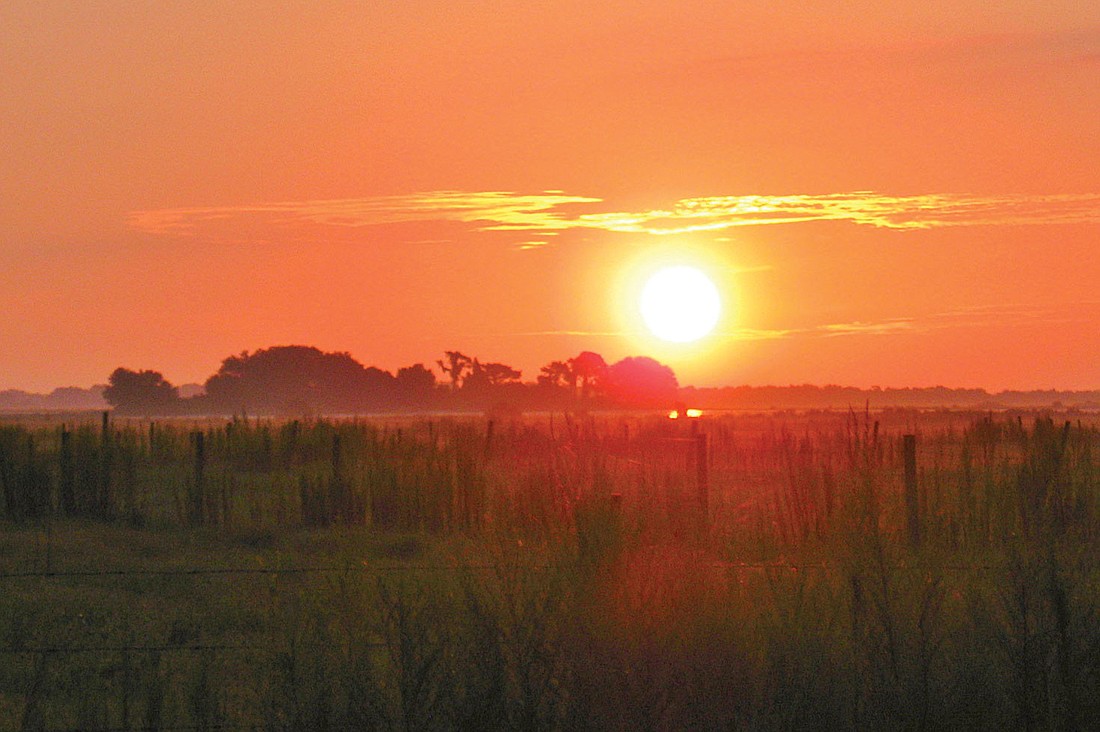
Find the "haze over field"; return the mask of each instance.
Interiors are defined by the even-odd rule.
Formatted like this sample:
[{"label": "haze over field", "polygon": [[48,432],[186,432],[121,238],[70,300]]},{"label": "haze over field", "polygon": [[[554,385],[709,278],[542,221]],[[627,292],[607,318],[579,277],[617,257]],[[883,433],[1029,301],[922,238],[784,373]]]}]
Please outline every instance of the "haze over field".
[{"label": "haze over field", "polygon": [[[454,349],[519,368],[528,381],[551,359],[592,350],[612,361],[645,354],[673,367],[681,385],[823,384],[1085,390],[1100,387],[1096,356],[1100,315],[1100,16],[1093,4],[1067,1],[933,4],[886,2],[858,8],[832,0],[807,7],[762,2],[454,3],[415,0],[399,3],[68,2],[8,0],[0,15],[0,387],[38,391],[103,383],[116,366],[160,370],[172,383],[202,382],[229,353],[303,342],[392,371]],[[713,281],[722,303],[714,330],[696,340],[675,343],[652,336],[637,304],[646,281],[659,268],[686,263]]]}]

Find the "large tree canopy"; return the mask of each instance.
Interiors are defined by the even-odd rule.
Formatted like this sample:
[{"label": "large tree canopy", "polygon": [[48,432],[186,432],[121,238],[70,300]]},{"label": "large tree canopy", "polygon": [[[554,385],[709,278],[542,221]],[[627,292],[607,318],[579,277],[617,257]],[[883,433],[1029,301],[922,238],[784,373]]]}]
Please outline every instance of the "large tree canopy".
[{"label": "large tree canopy", "polygon": [[608,367],[603,357],[599,354],[589,351],[584,351],[567,362],[571,371],[571,377],[573,385],[580,383],[581,399],[589,397],[593,389],[597,387],[604,377]]},{"label": "large tree canopy", "polygon": [[625,358],[608,367],[604,376],[604,390],[613,401],[624,406],[662,408],[676,404],[678,393],[678,382],[671,368],[649,357],[639,356]]},{"label": "large tree canopy", "polygon": [[161,373],[150,370],[137,371],[119,367],[110,375],[108,384],[103,393],[104,399],[121,413],[136,414],[166,414],[175,411],[179,402],[178,388],[166,381]]},{"label": "large tree canopy", "polygon": [[409,366],[400,368],[397,373],[395,385],[398,393],[403,403],[410,405],[423,402],[429,399],[436,389],[436,379],[434,373],[420,362]]},{"label": "large tree canopy", "polygon": [[387,372],[371,367],[365,367],[346,352],[327,353],[313,347],[299,346],[279,346],[225,358],[219,371],[207,380],[205,387],[210,404],[218,409],[232,411],[288,413],[363,411],[386,406],[392,398],[394,377]]}]

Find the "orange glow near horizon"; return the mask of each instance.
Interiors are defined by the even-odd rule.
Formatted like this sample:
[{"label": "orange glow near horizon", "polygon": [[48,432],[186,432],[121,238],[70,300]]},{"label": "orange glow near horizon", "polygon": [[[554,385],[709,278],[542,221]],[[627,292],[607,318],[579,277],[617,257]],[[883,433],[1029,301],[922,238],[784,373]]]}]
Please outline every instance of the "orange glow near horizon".
[{"label": "orange glow near horizon", "polygon": [[[160,371],[175,384],[203,381],[231,354],[277,345],[310,344],[390,371],[456,350],[518,368],[532,382],[542,365],[593,350],[609,361],[645,354],[671,366],[682,385],[795,384],[1100,389],[1094,354],[1100,326],[1100,138],[1095,133],[1100,97],[1100,28],[1087,4],[964,1],[947,8],[891,1],[860,9],[832,0],[807,8],[765,3],[671,5],[659,0],[482,6],[429,0],[337,6],[293,0],[275,7],[189,0],[167,6],[10,1],[0,5],[0,115],[6,135],[0,159],[0,390],[101,384],[116,366]],[[657,338],[639,311],[638,297],[656,271],[678,265],[695,267],[715,283],[722,309],[709,335],[683,344]]]}]

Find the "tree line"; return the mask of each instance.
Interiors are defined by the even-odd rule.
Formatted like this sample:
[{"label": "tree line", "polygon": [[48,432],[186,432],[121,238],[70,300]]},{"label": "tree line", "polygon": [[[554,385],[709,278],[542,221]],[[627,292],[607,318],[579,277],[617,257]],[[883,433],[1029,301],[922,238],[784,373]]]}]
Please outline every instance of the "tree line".
[{"label": "tree line", "polygon": [[672,369],[646,356],[634,356],[609,364],[597,353],[585,351],[572,358],[553,361],[541,368],[534,382],[522,382],[522,372],[504,363],[483,361],[458,351],[447,351],[433,364],[439,373],[419,362],[393,372],[362,364],[346,352],[325,352],[314,347],[293,345],[272,347],[225,358],[217,372],[204,381],[204,393],[186,397],[158,371],[117,368],[110,376],[103,397],[119,414],[144,415],[257,414],[269,415],[350,414],[385,411],[474,410],[506,413],[528,410],[595,408],[665,408],[677,402],[678,382]]}]

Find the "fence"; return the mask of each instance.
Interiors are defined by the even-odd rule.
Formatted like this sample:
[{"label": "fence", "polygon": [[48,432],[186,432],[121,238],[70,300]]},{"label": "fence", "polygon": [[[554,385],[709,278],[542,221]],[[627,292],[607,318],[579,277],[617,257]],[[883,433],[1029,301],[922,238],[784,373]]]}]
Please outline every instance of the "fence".
[{"label": "fence", "polygon": [[[585,494],[610,498],[610,522],[590,524],[601,532],[639,512],[638,491],[662,488],[663,471],[675,474],[678,488],[694,493],[684,507],[691,516],[711,518],[728,507],[729,486],[748,477],[751,466],[773,483],[759,517],[790,523],[791,546],[823,516],[835,521],[844,495],[836,487],[836,466],[848,460],[854,491],[867,488],[872,499],[896,501],[899,543],[912,553],[883,569],[919,579],[928,573],[1010,573],[1013,567],[999,563],[935,561],[919,552],[951,538],[944,526],[980,526],[988,537],[995,526],[1034,526],[1042,515],[1073,508],[1067,519],[1091,527],[1093,515],[1087,486],[1096,485],[1089,450],[1096,442],[1096,432],[1039,426],[1030,435],[1018,425],[988,438],[979,426],[961,438],[965,449],[934,436],[907,433],[894,443],[879,437],[877,426],[845,453],[822,438],[766,435],[752,455],[723,431],[685,436],[677,433],[583,435],[547,440],[545,435],[506,430],[434,427],[389,431],[319,424],[271,427],[232,424],[221,428],[174,430],[151,424],[145,434],[102,426],[99,432],[61,429],[54,450],[46,440],[21,443],[10,432],[0,446],[0,478],[4,483],[7,516],[41,528],[46,543],[33,568],[0,572],[1,583],[81,583],[103,589],[116,579],[130,582],[159,579],[317,576],[497,573],[505,570],[550,572],[573,569],[562,564],[424,563],[319,564],[279,567],[82,568],[58,562],[54,515],[75,515],[79,520],[126,519],[129,508],[152,511],[152,477],[174,476],[161,498],[185,526],[243,525],[245,489],[234,471],[277,487],[299,501],[296,517],[306,525],[372,523],[388,530],[436,531],[439,535],[486,530],[482,516],[517,516],[506,512],[527,500],[544,500],[542,492],[568,497],[576,510]],[[0,655],[57,659],[65,656],[208,655],[273,652],[272,645],[190,642],[103,643],[91,636],[70,643],[10,644],[0,648]],[[695,566],[726,575],[844,574],[842,562],[720,562],[700,552]],[[1010,486],[1008,508],[999,519],[981,514],[996,507],[994,494],[966,493],[966,486],[982,486],[983,475]],[[211,724],[184,726],[158,725],[158,729],[261,729],[263,724]],[[502,493],[500,488],[525,475],[531,477],[531,492]],[[431,505],[426,488],[443,486],[441,502]],[[48,502],[34,498],[27,486],[46,486]],[[945,475],[959,483],[955,495],[944,491]],[[365,639],[361,645],[385,650],[386,641]],[[279,483],[279,471],[291,472],[299,480]],[[970,458],[969,445],[988,452]],[[653,457],[658,448],[676,456]]]}]

